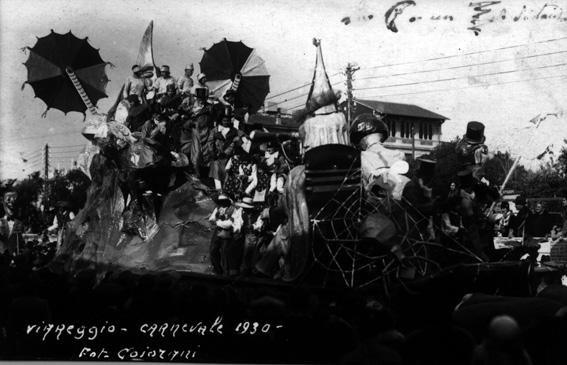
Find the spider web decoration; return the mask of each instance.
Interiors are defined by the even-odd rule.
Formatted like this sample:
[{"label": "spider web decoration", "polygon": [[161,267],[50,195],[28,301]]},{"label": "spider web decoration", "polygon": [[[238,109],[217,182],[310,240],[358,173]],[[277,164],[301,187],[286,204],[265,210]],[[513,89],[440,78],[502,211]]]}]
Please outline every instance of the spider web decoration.
[{"label": "spider web decoration", "polygon": [[[429,218],[425,216],[406,199],[398,201],[386,194],[379,196],[371,192],[365,193],[362,182],[354,188],[346,182],[360,181],[361,170],[352,166],[332,196],[327,196],[320,208],[310,215],[311,226],[312,254],[315,264],[323,269],[324,273],[320,280],[324,286],[337,282],[350,287],[364,287],[373,284],[381,284],[386,294],[390,285],[395,281],[404,285],[404,281],[427,276],[442,269],[440,264],[430,258],[430,247],[445,250],[480,260],[476,255],[458,242],[454,242],[459,248],[454,250],[433,242],[429,242],[425,227],[433,225]],[[362,220],[372,215],[381,215],[390,219],[396,228],[397,234],[394,239],[402,253],[403,261],[390,252],[390,246],[362,239],[360,235]],[[312,207],[316,198],[312,195],[307,203]]]}]

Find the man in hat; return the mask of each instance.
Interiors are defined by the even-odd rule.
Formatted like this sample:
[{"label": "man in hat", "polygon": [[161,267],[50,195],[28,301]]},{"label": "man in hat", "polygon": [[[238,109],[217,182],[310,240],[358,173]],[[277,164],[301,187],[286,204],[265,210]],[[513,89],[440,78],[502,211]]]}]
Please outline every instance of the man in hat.
[{"label": "man in hat", "polygon": [[235,151],[235,144],[239,136],[238,131],[233,126],[231,121],[232,117],[231,108],[226,107],[214,137],[215,141],[214,150],[214,159],[211,164],[211,168],[209,172],[209,177],[213,179],[217,190],[222,190],[222,183],[225,179],[226,175],[225,168],[228,161]]},{"label": "man in hat", "polygon": [[128,77],[124,84],[123,93],[123,98],[126,99],[130,95],[137,95],[141,100],[145,100],[145,95],[152,87],[152,82],[150,79],[141,77],[141,68],[137,65],[132,65],[132,75]]},{"label": "man in hat", "polygon": [[212,106],[207,100],[208,95],[206,89],[198,88],[196,91],[196,98],[195,103],[189,113],[189,117],[183,124],[180,135],[180,152],[190,157],[192,167],[197,176],[203,178],[208,177],[210,166],[214,156],[214,137],[215,133]]},{"label": "man in hat", "polygon": [[177,91],[177,83],[175,79],[170,75],[170,70],[168,65],[163,65],[160,69],[161,76],[157,78],[153,86],[156,93],[158,99],[165,94],[166,94],[168,85],[173,85],[175,91]]},{"label": "man in hat", "polygon": [[211,242],[210,251],[211,263],[216,274],[223,275],[228,275],[232,272],[239,269],[234,263],[234,259],[230,259],[230,255],[235,250],[232,246],[234,238],[235,226],[239,231],[239,226],[238,218],[235,214],[235,209],[229,197],[224,194],[220,194],[217,199],[217,206],[208,219],[214,226],[214,233]]},{"label": "man in hat", "polygon": [[417,224],[418,230],[422,232],[428,231],[431,239],[434,236],[432,228],[432,217],[435,212],[435,200],[433,199],[432,188],[433,179],[435,175],[436,161],[428,158],[423,157],[417,159],[419,166],[413,178],[405,184],[402,194],[403,199],[407,206],[407,212]]},{"label": "man in hat", "polygon": [[186,97],[190,95],[193,88],[194,84],[192,77],[194,71],[194,67],[193,64],[192,64],[185,67],[183,76],[179,78],[178,82],[177,87],[181,94]]},{"label": "man in hat", "polygon": [[264,223],[262,219],[261,209],[256,209],[252,197],[243,197],[241,201],[236,204],[242,211],[242,216],[243,226],[242,230],[244,235],[244,244],[242,262],[240,270],[245,275],[251,273],[259,257],[258,246],[263,229]]},{"label": "man in hat", "polygon": [[526,203],[526,199],[521,195],[515,198],[514,204],[516,209],[516,213],[511,216],[510,220],[509,229],[510,227],[509,234],[510,237],[523,237],[525,228],[526,220],[530,212],[528,207]]},{"label": "man in hat", "polygon": [[4,193],[3,200],[4,216],[0,220],[0,253],[7,253],[11,255],[19,254],[19,252],[24,242],[23,237],[23,233],[24,227],[22,222],[16,218],[16,203],[18,196],[17,192],[11,190]]},{"label": "man in hat", "polygon": [[[385,148],[382,143],[388,138],[389,132],[387,125],[381,118],[369,113],[365,113],[356,117],[351,126],[350,133],[351,143],[361,150],[361,166],[364,186],[368,190],[374,186],[376,180],[387,171],[394,163],[405,160],[403,153]],[[390,187],[393,191],[394,186]]]},{"label": "man in hat", "polygon": [[166,93],[159,98],[158,101],[161,111],[169,116],[173,116],[174,114],[178,114],[179,108],[182,102],[182,97],[179,93],[178,95],[176,87],[174,84],[168,84],[166,87]]},{"label": "man in hat", "polygon": [[462,169],[468,168],[472,169],[473,177],[480,178],[479,171],[483,165],[489,158],[488,149],[484,143],[486,139],[484,135],[485,125],[477,121],[472,121],[467,124],[467,129],[465,134],[461,140],[457,143],[456,150],[459,162]]}]

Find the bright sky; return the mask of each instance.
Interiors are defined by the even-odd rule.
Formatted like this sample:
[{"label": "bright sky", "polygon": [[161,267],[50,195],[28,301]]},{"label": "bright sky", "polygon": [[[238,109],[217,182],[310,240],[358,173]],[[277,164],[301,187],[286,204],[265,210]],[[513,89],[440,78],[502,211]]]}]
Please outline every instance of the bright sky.
[{"label": "bright sky", "polygon": [[[312,37],[321,38],[328,75],[342,71],[348,62],[357,62],[361,69],[355,75],[355,97],[415,104],[449,117],[443,128],[443,139],[448,140],[464,133],[467,121],[478,120],[486,124],[487,143],[494,148],[511,149],[532,158],[551,142],[558,149],[567,134],[567,95],[563,88],[567,74],[567,20],[543,19],[543,15],[558,15],[563,8],[567,11],[567,0],[558,1],[559,8],[548,7],[536,18],[546,1],[504,1],[493,6],[491,14],[480,16],[481,23],[493,15],[506,15],[496,22],[484,25],[478,37],[468,28],[475,13],[468,0],[437,1],[416,0],[416,5],[407,7],[396,21],[399,30],[396,34],[386,28],[383,14],[398,1],[347,1],[343,0],[295,1],[288,0],[270,1],[251,0],[231,1],[174,1],[0,0],[0,178],[21,177],[41,167],[41,150],[46,143],[53,147],[53,166],[68,166],[84,142],[80,134],[83,115],[50,110],[45,118],[40,117],[46,107],[28,84],[22,92],[21,86],[28,76],[23,62],[29,57],[20,48],[35,45],[36,37],[44,37],[52,29],[59,33],[71,31],[81,38],[89,36],[90,44],[99,49],[103,59],[113,63],[117,68],[106,68],[110,81],[106,90],[109,98],[99,101],[98,108],[105,113],[113,102],[136,57],[141,37],[150,20],[154,20],[154,55],[157,65],[170,64],[173,76],[180,76],[184,65],[194,62],[197,73],[203,47],[208,47],[224,38],[241,41],[257,50],[270,71],[272,95],[310,82],[315,58]],[[534,139],[520,128],[539,113],[559,113],[559,118],[551,117],[543,123]],[[291,107],[305,102],[307,87],[272,100],[300,97],[281,105]],[[343,74],[330,78],[342,90]],[[349,15],[352,21],[348,26],[340,20]],[[525,4],[526,8],[521,18],[514,20]],[[371,14],[373,18],[367,21],[361,17]],[[421,18],[410,23],[410,17]],[[440,21],[430,18],[441,15]],[[442,18],[451,15],[453,21]]]}]

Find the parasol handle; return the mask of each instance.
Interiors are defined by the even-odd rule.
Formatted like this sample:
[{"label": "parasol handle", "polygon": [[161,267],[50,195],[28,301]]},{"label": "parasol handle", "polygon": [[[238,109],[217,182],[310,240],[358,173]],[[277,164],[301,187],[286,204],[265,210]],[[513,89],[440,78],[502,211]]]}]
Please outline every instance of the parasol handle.
[{"label": "parasol handle", "polygon": [[80,96],[85,105],[88,109],[93,115],[97,115],[99,113],[98,112],[96,108],[92,103],[89,98],[81,84],[74,72],[70,67],[66,67],[66,69],[65,70],[70,79]]},{"label": "parasol handle", "polygon": [[[505,188],[512,175],[519,163],[521,156],[518,156],[515,160],[508,173],[506,177],[499,190],[499,195],[501,196],[502,195]],[[491,205],[487,213],[487,216],[491,215],[496,205],[496,201],[494,201]]]}]

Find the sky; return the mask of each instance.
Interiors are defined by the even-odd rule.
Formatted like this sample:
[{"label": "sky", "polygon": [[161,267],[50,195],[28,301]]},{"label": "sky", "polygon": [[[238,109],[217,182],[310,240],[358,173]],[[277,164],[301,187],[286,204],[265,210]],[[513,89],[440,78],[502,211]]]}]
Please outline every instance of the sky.
[{"label": "sky", "polygon": [[[315,58],[314,37],[321,39],[327,71],[338,90],[344,90],[344,69],[348,62],[356,63],[361,69],[354,74],[354,96],[360,98],[415,104],[448,117],[443,126],[443,141],[464,134],[468,120],[477,120],[485,123],[488,147],[523,155],[526,164],[550,144],[558,151],[567,135],[567,94],[564,89],[567,73],[567,21],[561,18],[567,15],[567,1],[562,0],[544,8],[545,1],[502,1],[489,7],[491,13],[479,15],[477,35],[470,29],[477,13],[469,0],[416,0],[395,17],[397,33],[387,28],[385,13],[398,2],[383,0],[350,1],[328,0],[304,1],[216,0],[174,1],[0,0],[0,178],[20,178],[41,167],[41,151],[47,143],[53,152],[52,167],[67,167],[86,142],[80,134],[84,115],[74,112],[67,114],[52,109],[42,118],[47,105],[35,96],[30,85],[21,88],[27,77],[25,62],[28,56],[21,48],[34,46],[37,37],[44,37],[52,29],[60,34],[71,31],[80,38],[88,37],[92,46],[99,49],[102,59],[115,65],[106,69],[110,80],[106,90],[108,97],[99,101],[98,109],[105,113],[113,103],[136,58],[140,40],[149,22],[154,21],[154,57],[157,65],[170,64],[173,76],[180,76],[185,65],[194,63],[198,73],[202,50],[223,39],[241,41],[256,50],[265,61],[270,74],[271,96],[311,82]],[[270,99],[277,102],[292,99],[279,105],[288,108],[305,102],[308,87]],[[537,130],[525,128],[529,120],[541,113],[553,113]]]}]

